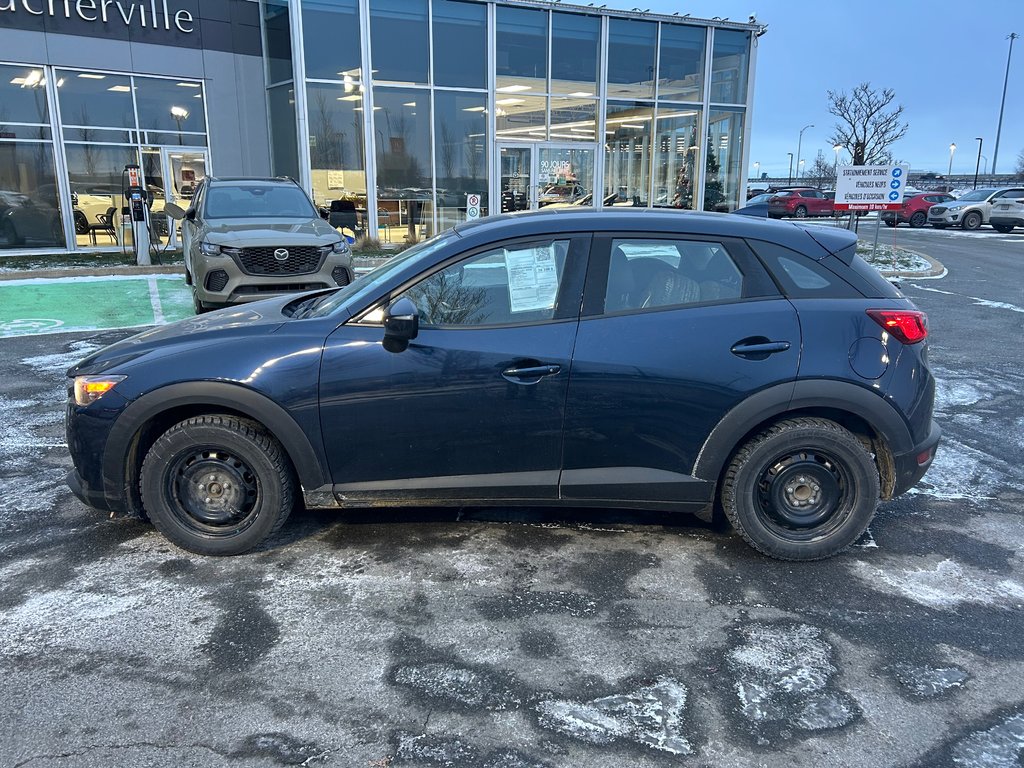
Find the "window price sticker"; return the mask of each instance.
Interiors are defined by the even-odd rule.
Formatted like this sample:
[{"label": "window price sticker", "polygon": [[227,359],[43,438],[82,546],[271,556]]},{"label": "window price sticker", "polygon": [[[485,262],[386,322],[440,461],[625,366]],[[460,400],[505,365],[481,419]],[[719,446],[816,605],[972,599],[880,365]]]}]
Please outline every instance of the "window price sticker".
[{"label": "window price sticker", "polygon": [[552,309],[555,303],[558,287],[558,278],[553,245],[505,252],[505,261],[508,279],[510,307],[512,313]]}]

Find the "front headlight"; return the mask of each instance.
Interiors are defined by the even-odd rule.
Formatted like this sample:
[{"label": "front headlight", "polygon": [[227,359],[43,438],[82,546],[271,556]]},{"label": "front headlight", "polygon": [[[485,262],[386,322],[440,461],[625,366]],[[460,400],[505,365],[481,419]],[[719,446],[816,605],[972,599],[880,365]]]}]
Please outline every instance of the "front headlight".
[{"label": "front headlight", "polygon": [[324,250],[329,253],[340,254],[346,254],[350,252],[350,247],[347,241],[343,239],[328,246],[324,247]]},{"label": "front headlight", "polygon": [[77,406],[86,406],[100,399],[118,383],[127,377],[123,375],[96,375],[94,376],[76,376],[74,380],[74,398]]},{"label": "front headlight", "polygon": [[952,205],[947,207],[947,211],[953,212],[961,210],[964,206],[960,205]]},{"label": "front headlight", "polygon": [[202,254],[208,256],[218,256],[222,255],[222,247],[217,245],[204,241],[200,243],[200,249]]}]

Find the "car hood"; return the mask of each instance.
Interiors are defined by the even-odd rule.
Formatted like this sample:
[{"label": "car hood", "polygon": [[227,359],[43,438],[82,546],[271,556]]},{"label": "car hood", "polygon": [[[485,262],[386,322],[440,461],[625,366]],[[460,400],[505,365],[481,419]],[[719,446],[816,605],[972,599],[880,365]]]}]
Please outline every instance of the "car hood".
[{"label": "car hood", "polygon": [[282,313],[282,308],[301,295],[291,294],[204,314],[148,330],[95,352],[67,371],[68,377],[111,371],[117,366],[133,361],[144,355],[159,353],[171,354],[182,344],[211,344],[227,340],[248,339],[265,336],[275,331],[288,320]]},{"label": "car hood", "polygon": [[214,244],[239,247],[244,246],[319,245],[327,245],[338,241],[342,237],[335,229],[321,219],[246,219],[222,219],[204,222],[206,231],[204,239]]}]

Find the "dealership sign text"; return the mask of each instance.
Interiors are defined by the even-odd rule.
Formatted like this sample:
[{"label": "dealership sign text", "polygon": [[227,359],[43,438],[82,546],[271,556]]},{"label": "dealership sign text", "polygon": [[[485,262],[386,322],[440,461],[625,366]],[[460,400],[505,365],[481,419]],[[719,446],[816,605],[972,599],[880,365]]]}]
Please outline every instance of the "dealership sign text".
[{"label": "dealership sign text", "polygon": [[190,11],[181,9],[172,14],[168,7],[168,0],[141,0],[137,2],[128,2],[124,0],[0,0],[0,12],[22,12],[36,16],[64,17],[70,19],[77,18],[87,22],[100,22],[104,24],[120,20],[128,28],[134,24],[144,28],[171,30],[173,28],[183,33],[192,33],[195,28],[194,17]]}]

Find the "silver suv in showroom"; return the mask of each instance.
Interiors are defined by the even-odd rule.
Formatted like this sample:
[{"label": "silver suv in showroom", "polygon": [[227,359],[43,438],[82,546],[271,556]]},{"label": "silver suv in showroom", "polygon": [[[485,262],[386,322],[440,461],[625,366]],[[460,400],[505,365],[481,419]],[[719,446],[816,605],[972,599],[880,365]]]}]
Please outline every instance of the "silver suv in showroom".
[{"label": "silver suv in showroom", "polygon": [[188,210],[169,207],[168,213],[181,221],[181,226],[187,284],[191,285],[196,314],[225,306],[284,294],[346,285],[353,279],[352,252],[344,236],[321,218],[304,190],[293,180],[286,178],[228,178],[208,177],[199,186]]}]

